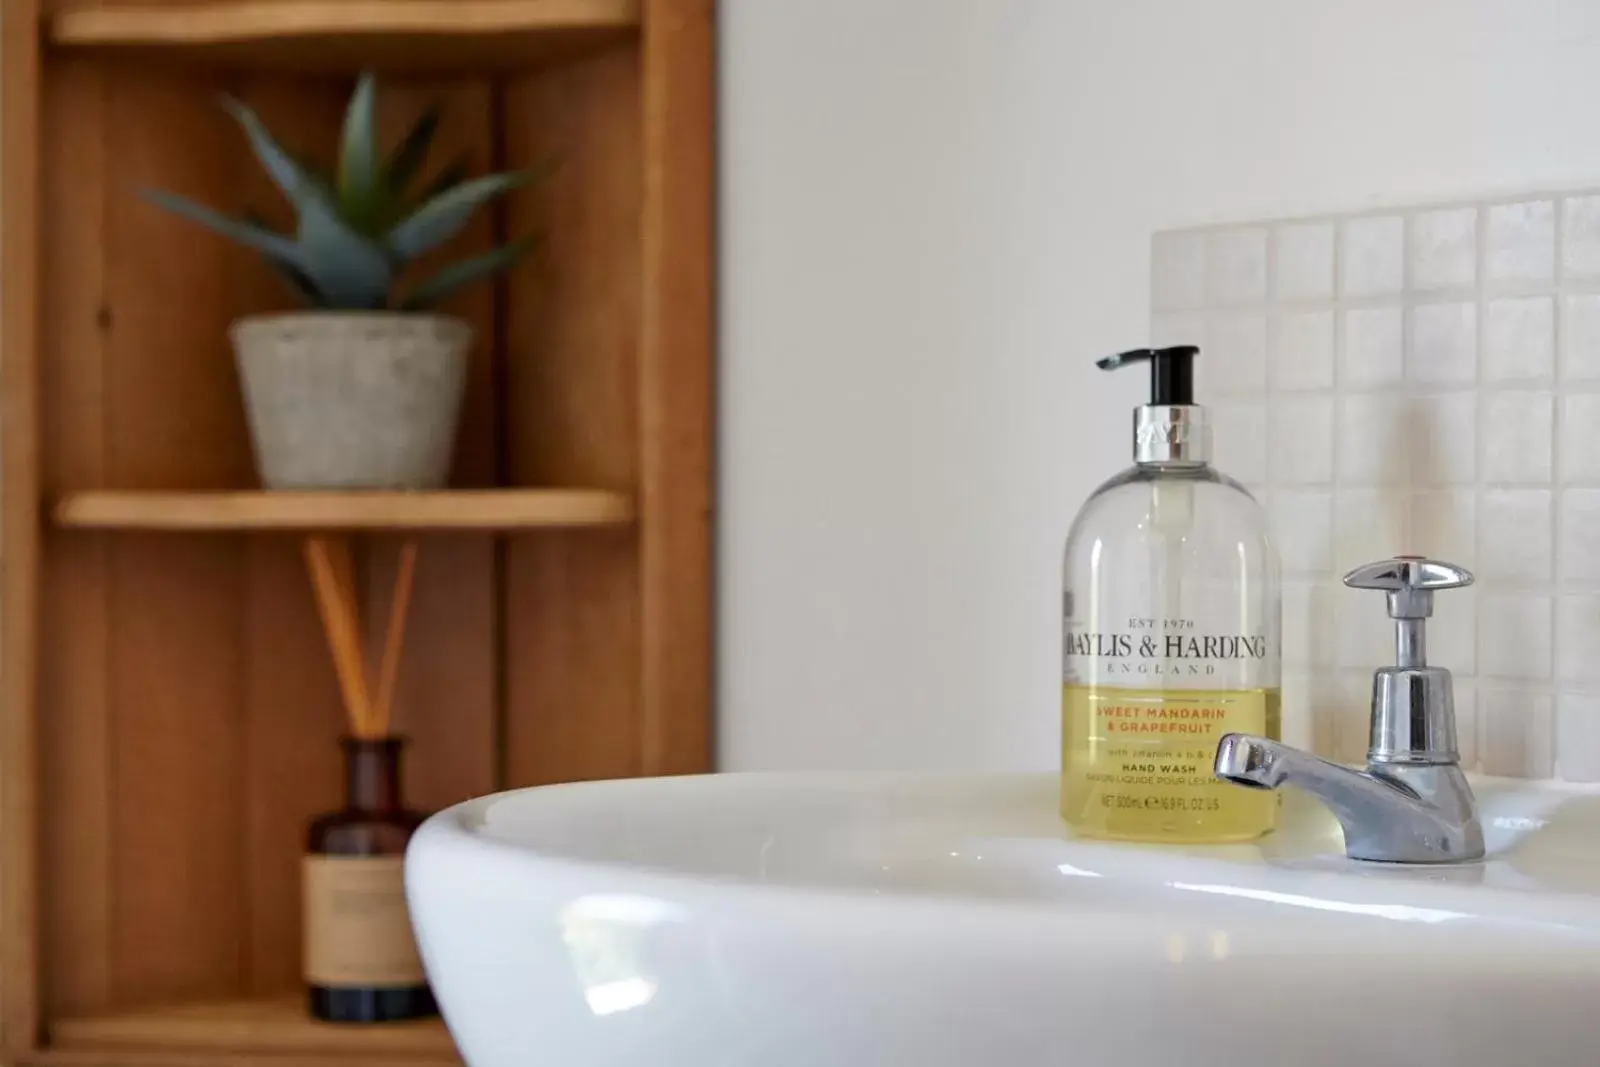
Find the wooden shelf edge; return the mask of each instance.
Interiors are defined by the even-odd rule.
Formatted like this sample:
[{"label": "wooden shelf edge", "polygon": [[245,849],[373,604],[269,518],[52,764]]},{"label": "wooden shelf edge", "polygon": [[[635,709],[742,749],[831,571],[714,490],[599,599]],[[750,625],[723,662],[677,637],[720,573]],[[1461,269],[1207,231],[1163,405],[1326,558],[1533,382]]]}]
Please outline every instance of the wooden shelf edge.
[{"label": "wooden shelf edge", "polygon": [[64,494],[50,511],[56,526],[73,529],[181,531],[394,529],[487,530],[543,529],[627,525],[636,518],[632,501],[623,494],[590,489],[491,489],[426,492],[307,492],[273,491],[206,492],[87,491]]},{"label": "wooden shelf edge", "polygon": [[38,1052],[42,1061],[94,1063],[110,1052],[118,1062],[129,1062],[132,1055],[143,1061],[182,1063],[198,1053],[213,1062],[241,1055],[269,1058],[292,1057],[297,1063],[306,1057],[325,1057],[349,1062],[353,1058],[421,1065],[460,1062],[447,1029],[440,1018],[365,1026],[346,1026],[319,1022],[309,1017],[300,998],[292,996],[186,1003],[55,1019],[47,1025],[51,1046]]},{"label": "wooden shelf edge", "polygon": [[48,18],[48,38],[58,46],[124,46],[131,45],[200,46],[296,38],[434,34],[448,36],[581,30],[618,30],[638,27],[641,17],[639,0],[343,0],[335,5],[319,0],[237,0],[187,4],[127,4],[67,9]]},{"label": "wooden shelf edge", "polygon": [[334,1053],[230,1052],[180,1050],[175,1051],[120,1048],[48,1047],[8,1053],[5,1063],[17,1067],[224,1067],[239,1067],[247,1064],[262,1067],[463,1067],[460,1056],[405,1056],[380,1053]]}]

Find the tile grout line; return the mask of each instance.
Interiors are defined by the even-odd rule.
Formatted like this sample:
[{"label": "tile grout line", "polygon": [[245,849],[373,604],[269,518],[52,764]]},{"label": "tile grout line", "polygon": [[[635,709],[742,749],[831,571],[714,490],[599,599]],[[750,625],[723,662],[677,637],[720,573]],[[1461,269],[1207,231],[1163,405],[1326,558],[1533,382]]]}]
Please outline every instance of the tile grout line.
[{"label": "tile grout line", "polygon": [[[1473,383],[1475,392],[1473,445],[1474,455],[1473,561],[1475,569],[1480,568],[1484,557],[1483,538],[1486,510],[1486,451],[1487,403],[1483,380],[1484,351],[1486,346],[1487,318],[1485,284],[1487,269],[1486,212],[1480,205],[1475,222],[1474,277],[1475,314]],[[1483,598],[1474,601],[1471,623],[1475,688],[1474,697],[1474,743],[1477,767],[1487,767],[1492,755],[1488,708],[1482,679],[1486,672],[1483,651]]]},{"label": "tile grout line", "polygon": [[1550,718],[1546,728],[1549,740],[1551,777],[1561,778],[1559,710],[1563,668],[1559,651],[1562,643],[1557,628],[1560,617],[1561,590],[1565,581],[1566,563],[1562,545],[1566,506],[1565,493],[1566,456],[1562,446],[1565,402],[1567,333],[1564,292],[1567,280],[1565,262],[1565,225],[1568,197],[1551,197],[1553,226],[1551,254],[1552,359],[1551,378],[1554,383],[1551,402],[1552,558],[1553,581],[1549,605]]}]

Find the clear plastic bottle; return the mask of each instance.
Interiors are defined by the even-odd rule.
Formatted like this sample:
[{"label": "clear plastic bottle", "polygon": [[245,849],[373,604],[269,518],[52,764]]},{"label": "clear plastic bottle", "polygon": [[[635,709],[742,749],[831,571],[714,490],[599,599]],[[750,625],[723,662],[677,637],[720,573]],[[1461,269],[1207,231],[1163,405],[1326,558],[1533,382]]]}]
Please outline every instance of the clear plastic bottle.
[{"label": "clear plastic bottle", "polygon": [[1263,510],[1245,488],[1209,465],[1209,433],[1204,409],[1193,403],[1191,361],[1199,349],[1134,350],[1099,362],[1104,370],[1148,360],[1152,368],[1151,402],[1135,409],[1134,465],[1098,487],[1082,507],[1067,539],[1064,563],[1064,651],[1062,815],[1081,835],[1132,840],[1199,843],[1252,840],[1273,828],[1279,801],[1276,792],[1244,790],[1218,780],[1211,771],[1217,743],[1229,731],[1280,738],[1280,569]]}]

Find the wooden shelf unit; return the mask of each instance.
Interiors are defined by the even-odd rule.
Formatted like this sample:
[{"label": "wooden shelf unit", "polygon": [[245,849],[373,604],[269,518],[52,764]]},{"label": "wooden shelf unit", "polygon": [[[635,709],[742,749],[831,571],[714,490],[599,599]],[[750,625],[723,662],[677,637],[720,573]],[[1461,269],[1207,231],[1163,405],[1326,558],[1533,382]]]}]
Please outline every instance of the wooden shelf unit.
[{"label": "wooden shelf unit", "polygon": [[[314,1025],[299,1009],[299,856],[307,818],[336,805],[343,712],[296,533],[336,529],[357,533],[366,603],[379,615],[403,538],[421,544],[394,718],[407,738],[407,799],[430,811],[501,787],[710,770],[714,0],[8,0],[0,9],[0,352],[0,611],[0,1063],[65,1067],[421,1067],[455,1059],[443,1025],[337,1030]],[[237,315],[285,308],[278,282],[247,252],[147,205],[136,191],[150,185],[286,225],[288,213],[215,100],[224,89],[249,101],[294,150],[324,156],[335,142],[355,70],[380,67],[384,125],[392,131],[435,99],[447,105],[434,165],[462,155],[476,172],[557,161],[555,173],[480,216],[446,252],[461,257],[532,230],[541,246],[503,280],[461,293],[445,310],[469,319],[477,333],[450,490],[434,493],[263,493],[257,486],[226,327]]]},{"label": "wooden shelf unit", "polygon": [[626,525],[634,519],[632,502],[621,493],[574,489],[505,489],[428,492],[169,492],[93,490],[66,494],[53,507],[53,520],[60,527],[83,529],[226,531],[420,530],[495,531],[554,529]]}]

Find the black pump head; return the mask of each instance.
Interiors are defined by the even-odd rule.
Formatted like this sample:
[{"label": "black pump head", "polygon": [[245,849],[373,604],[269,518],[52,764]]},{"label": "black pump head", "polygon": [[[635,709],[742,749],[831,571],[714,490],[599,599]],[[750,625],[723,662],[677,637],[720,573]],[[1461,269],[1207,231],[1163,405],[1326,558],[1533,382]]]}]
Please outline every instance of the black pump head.
[{"label": "black pump head", "polygon": [[1154,405],[1190,405],[1194,404],[1192,360],[1201,350],[1196,346],[1184,345],[1157,349],[1134,349],[1098,360],[1096,365],[1103,370],[1113,370],[1131,363],[1147,361],[1151,364],[1151,387],[1149,404]]}]

